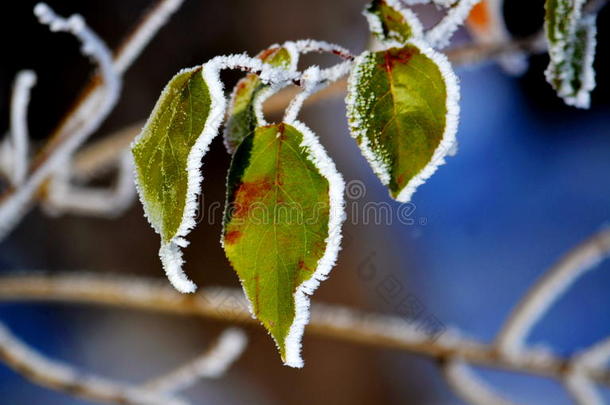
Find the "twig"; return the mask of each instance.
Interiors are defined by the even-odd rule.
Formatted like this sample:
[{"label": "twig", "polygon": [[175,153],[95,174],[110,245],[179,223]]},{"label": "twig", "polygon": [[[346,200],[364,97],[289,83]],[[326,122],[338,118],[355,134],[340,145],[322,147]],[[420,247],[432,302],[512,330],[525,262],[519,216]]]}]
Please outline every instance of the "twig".
[{"label": "twig", "polygon": [[443,367],[444,375],[449,385],[456,394],[466,402],[475,405],[515,405],[514,403],[501,396],[479,378],[468,365],[458,360],[449,360]]},{"label": "twig", "polygon": [[564,386],[577,405],[603,405],[604,401],[597,392],[592,382],[585,376],[578,372],[569,373],[564,380]]},{"label": "twig", "polygon": [[239,358],[246,346],[247,338],[245,334],[242,330],[234,328],[229,328],[220,335],[217,340],[206,352],[172,371],[154,379],[142,385],[142,388],[151,391],[165,393],[174,393],[185,389],[192,385],[202,378],[217,378],[225,374],[226,370]]},{"label": "twig", "polygon": [[[0,277],[0,301],[55,301],[98,304],[124,308],[134,308],[165,313],[199,316],[234,323],[250,323],[257,322],[251,317],[242,290],[221,288],[208,288],[197,294],[185,295],[179,293],[166,284],[143,278],[128,278],[116,276],[110,278],[91,275],[18,275]],[[468,363],[560,379],[564,377],[569,360],[532,349],[525,349],[509,358],[498,356],[495,347],[446,332],[435,340],[419,329],[420,325],[414,324],[397,317],[361,312],[342,307],[313,304],[312,317],[306,331],[316,335],[373,347],[402,350],[438,359],[457,357]],[[610,385],[610,370],[603,368],[591,368],[584,371],[588,378],[601,384]]]},{"label": "twig", "polygon": [[133,183],[133,159],[128,150],[119,151],[118,162],[115,161],[117,172],[115,183],[112,188],[104,187],[80,186],[73,183],[71,176],[70,166],[60,169],[52,178],[42,205],[45,212],[51,215],[58,215],[67,212],[103,218],[115,218],[120,215],[131,206],[136,197],[136,193]]},{"label": "twig", "polygon": [[[36,156],[31,164],[28,178],[22,187],[7,189],[0,197],[0,217],[7,218],[0,225],[0,238],[6,235],[27,211],[38,189],[64,159],[69,156],[94,132],[115,104],[111,96],[114,92],[107,86],[113,82],[108,80],[111,76],[104,72],[112,71],[119,75],[125,71],[147,43],[167,19],[181,4],[183,0],[160,0],[158,4],[148,13],[120,48],[117,54],[110,63],[111,67],[102,65],[102,73],[94,76],[75,105],[64,118],[45,146]],[[95,42],[101,44],[92,32],[88,31],[81,20],[76,18],[70,28],[84,35]],[[44,6],[40,6],[38,11],[45,12]],[[42,13],[43,17],[50,14]],[[85,29],[80,32],[77,28]]]},{"label": "twig", "polygon": [[570,372],[564,383],[568,391],[575,400],[578,405],[602,405],[603,401],[597,392],[593,383],[583,376],[582,370],[588,368],[602,367],[607,365],[610,358],[610,338],[606,338],[576,355],[573,360]]},{"label": "twig", "polygon": [[36,84],[36,74],[31,71],[20,71],[16,77],[11,101],[10,133],[11,145],[11,170],[9,174],[11,182],[14,186],[18,186],[25,180],[28,163],[29,134],[27,122],[27,113],[31,88]]},{"label": "twig", "polygon": [[25,377],[38,384],[60,391],[66,392],[85,399],[101,402],[131,405],[187,405],[187,402],[155,392],[150,392],[144,389],[130,386],[92,375],[83,374],[64,363],[50,359],[35,351],[12,334],[4,325],[0,323],[0,357],[6,364]]},{"label": "twig", "polygon": [[530,290],[513,311],[496,339],[499,351],[505,355],[510,356],[520,351],[529,332],[533,326],[564,291],[581,276],[605,258],[610,254],[610,228],[601,231],[569,252],[564,258],[547,272]]}]

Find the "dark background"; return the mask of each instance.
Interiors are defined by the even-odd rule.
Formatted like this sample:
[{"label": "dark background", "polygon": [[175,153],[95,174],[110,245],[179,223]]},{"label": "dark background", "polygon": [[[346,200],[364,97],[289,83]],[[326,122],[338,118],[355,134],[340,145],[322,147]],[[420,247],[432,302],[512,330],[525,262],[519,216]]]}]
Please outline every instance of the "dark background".
[{"label": "dark background", "polygon": [[[509,77],[493,64],[458,69],[462,84],[462,117],[458,137],[461,149],[414,196],[413,224],[362,224],[350,218],[345,226],[345,242],[337,267],[316,293],[314,300],[396,313],[396,301],[405,296],[415,297],[429,316],[483,340],[491,340],[512,307],[531,285],[561,254],[606,223],[610,215],[610,144],[608,67],[608,9],[600,14],[596,65],[598,86],[593,94],[592,109],[585,112],[564,106],[543,78],[548,57],[535,55],[524,77]],[[364,1],[231,0],[213,1],[188,0],[127,73],[121,101],[94,138],[146,118],[166,81],[181,68],[199,64],[216,55],[247,51],[251,55],[273,43],[311,37],[338,43],[357,53],[365,48],[369,39],[365,20],[360,14]],[[296,371],[282,366],[271,340],[260,326],[247,327],[251,343],[246,353],[224,379],[203,382],[187,392],[199,403],[323,404],[461,404],[443,383],[432,361],[408,354],[364,348],[308,336],[304,340],[305,369]],[[67,360],[86,369],[138,383],[201,352],[223,325],[193,318],[167,317],[138,312],[66,305],[0,305],[0,316],[16,333],[48,355]],[[70,216],[50,218],[35,209],[0,246],[0,265],[3,270],[85,271],[163,277],[157,254],[159,240],[143,218],[140,204],[136,204],[124,215],[115,221]],[[90,63],[79,54],[77,41],[68,34],[54,34],[38,24],[32,14],[33,0],[6,3],[0,28],[2,55],[0,70],[0,131],[6,131],[11,83],[18,69],[35,69],[39,82],[33,90],[29,122],[35,144],[41,144],[78,94],[92,72]],[[533,331],[531,342],[549,344],[558,354],[569,355],[610,333],[610,275],[604,266],[579,282]],[[302,118],[318,134],[347,181],[357,180],[366,185],[366,195],[347,204],[361,208],[367,202],[385,202],[398,209],[366,164],[348,134],[341,97],[306,108]],[[50,5],[62,16],[78,12],[113,49],[152,2],[148,0],[51,1]],[[187,272],[200,285],[239,286],[218,242],[221,226],[219,219],[202,224],[190,234],[191,247],[186,250]],[[543,379],[485,371],[484,376],[520,403],[570,403],[558,384]],[[77,404],[84,403],[31,384],[4,367],[0,369],[0,403]],[[224,177],[230,160],[219,137],[206,157],[204,189],[206,204],[224,201]],[[516,35],[529,35],[541,27],[544,2],[506,1],[507,24]],[[388,296],[382,288],[385,282],[399,283],[400,296]],[[375,269],[375,279],[366,281],[361,275],[363,269]],[[455,41],[466,41],[468,36],[461,31]],[[239,76],[227,75],[228,85]]]}]

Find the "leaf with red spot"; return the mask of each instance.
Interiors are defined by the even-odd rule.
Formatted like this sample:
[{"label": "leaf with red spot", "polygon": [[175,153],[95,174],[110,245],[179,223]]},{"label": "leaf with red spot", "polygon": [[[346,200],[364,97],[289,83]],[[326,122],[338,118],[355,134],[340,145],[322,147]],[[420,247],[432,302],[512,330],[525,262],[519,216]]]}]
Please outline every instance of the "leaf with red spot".
[{"label": "leaf with red spot", "polygon": [[286,365],[301,367],[300,342],[304,326],[308,319],[308,297],[330,270],[337,254],[343,213],[343,181],[313,134],[301,123],[295,122],[290,125],[285,123],[259,127],[242,141],[234,155],[227,181],[227,200],[223,236],[224,249],[246,292],[253,315],[258,318],[274,339]]},{"label": "leaf with red spot", "polygon": [[[225,146],[229,153],[233,153],[237,147],[246,136],[253,132],[255,128],[261,124],[260,112],[256,111],[258,102],[263,100],[264,90],[269,89],[268,85],[263,84],[261,80],[257,74],[251,73],[240,79],[234,88],[229,105],[228,119],[225,127],[224,138]],[[293,51],[289,43],[284,46],[273,46],[259,53],[256,57],[272,66],[288,69],[295,69],[299,53]]]},{"label": "leaf with red spot", "polygon": [[439,165],[444,163],[444,157],[454,148],[459,110],[459,89],[457,80],[450,65],[445,57],[420,41],[411,41],[405,46],[377,52],[365,52],[358,57],[349,79],[347,102],[348,120],[352,136],[356,139],[363,153],[380,179],[388,188],[392,197],[402,202],[407,202],[417,187],[430,177]]}]

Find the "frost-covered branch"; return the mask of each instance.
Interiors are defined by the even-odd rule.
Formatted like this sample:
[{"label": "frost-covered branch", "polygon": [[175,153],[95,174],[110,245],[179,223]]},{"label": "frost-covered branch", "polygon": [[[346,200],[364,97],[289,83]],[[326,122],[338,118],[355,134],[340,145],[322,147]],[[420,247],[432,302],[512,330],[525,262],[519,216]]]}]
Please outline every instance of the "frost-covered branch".
[{"label": "frost-covered branch", "polygon": [[3,362],[14,370],[33,382],[50,388],[93,401],[109,403],[133,405],[187,405],[187,402],[144,389],[130,386],[100,377],[83,373],[62,362],[52,360],[37,352],[12,334],[4,325],[0,323],[0,358]]},{"label": "frost-covered branch", "polygon": [[[221,288],[205,288],[195,295],[187,296],[181,294],[165,283],[144,278],[110,277],[87,275],[17,275],[0,277],[0,301],[56,301],[105,305],[123,308],[134,308],[164,313],[192,315],[234,323],[250,323],[257,322],[250,315],[242,290]],[[367,346],[405,351],[438,359],[457,358],[470,364],[544,376],[560,380],[564,378],[569,360],[535,349],[527,348],[510,357],[497,356],[497,348],[449,331],[436,339],[429,336],[421,326],[397,317],[363,312],[339,306],[312,304],[311,319],[305,332],[317,335]],[[589,379],[603,385],[610,385],[610,369],[594,367],[582,371]]]},{"label": "frost-covered branch", "polygon": [[35,13],[42,23],[48,24],[53,31],[67,31],[76,36],[82,43],[82,52],[92,58],[99,67],[99,74],[93,77],[76,104],[53,133],[47,144],[36,156],[30,167],[30,175],[20,187],[8,189],[0,197],[0,240],[12,230],[31,205],[33,199],[40,186],[60,166],[70,159],[76,150],[99,126],[111,111],[117,101],[121,85],[120,74],[125,71],[160,27],[166,22],[168,18],[181,4],[181,0],[161,0],[145,17],[123,44],[114,58],[111,52],[97,35],[88,28],[81,16],[75,15],[67,19],[56,16],[49,7],[41,3],[36,6]]},{"label": "frost-covered branch", "polygon": [[574,399],[580,405],[600,405],[605,402],[598,393],[593,383],[584,375],[583,370],[590,368],[606,367],[610,361],[610,338],[606,338],[574,356],[570,370],[568,375],[564,382],[567,389]]},{"label": "frost-covered branch", "polygon": [[231,365],[238,359],[245,349],[247,342],[247,337],[242,330],[234,328],[229,328],[223,332],[206,352],[172,371],[154,379],[144,384],[141,388],[151,391],[163,393],[172,393],[184,390],[196,383],[199,379],[206,378],[217,378],[223,376]]},{"label": "frost-covered branch", "polygon": [[610,228],[606,228],[568,253],[562,260],[553,267],[535,284],[516,307],[508,319],[496,340],[500,352],[507,356],[511,356],[522,350],[526,339],[531,329],[557,299],[581,276],[590,270],[607,257],[610,252]]},{"label": "frost-covered branch", "polygon": [[123,213],[135,200],[136,194],[133,184],[133,159],[129,151],[124,150],[119,153],[117,165],[117,174],[115,184],[112,188],[104,187],[85,187],[72,184],[71,172],[67,170],[61,170],[54,176],[49,184],[45,199],[43,203],[43,208],[52,215],[58,215],[66,213],[71,213],[108,218],[113,218]]},{"label": "frost-covered branch", "polygon": [[117,102],[121,86],[121,79],[113,67],[112,54],[105,44],[85,23],[83,18],[79,15],[73,15],[67,19],[57,16],[50,7],[43,3],[38,3],[33,11],[41,23],[48,25],[52,31],[60,31],[72,33],[82,44],[82,53],[88,56],[98,65],[103,85],[100,92],[91,92],[92,96],[83,101],[72,113],[56,137],[57,141],[53,146],[52,141],[33,163],[33,169],[30,176],[18,187],[9,191],[0,202],[0,238],[6,235],[20,219],[27,209],[33,196],[44,181],[50,175],[69,159],[76,149],[98,128]]},{"label": "frost-covered branch", "polygon": [[169,19],[183,4],[184,0],[161,0],[156,3],[151,10],[147,12],[143,19],[133,32],[123,43],[120,47],[114,59],[114,67],[116,71],[122,74],[129,68],[160,29],[167,23]]},{"label": "frost-covered branch", "polygon": [[480,379],[468,365],[458,360],[449,360],[443,367],[444,376],[452,390],[461,398],[468,403],[475,405],[515,405],[515,404],[496,393],[491,387]]},{"label": "frost-covered branch", "polygon": [[10,109],[10,156],[7,157],[11,162],[8,174],[13,186],[17,186],[24,182],[27,173],[28,159],[29,134],[27,122],[27,113],[31,88],[36,84],[36,74],[31,71],[20,71],[15,80],[11,101]]}]

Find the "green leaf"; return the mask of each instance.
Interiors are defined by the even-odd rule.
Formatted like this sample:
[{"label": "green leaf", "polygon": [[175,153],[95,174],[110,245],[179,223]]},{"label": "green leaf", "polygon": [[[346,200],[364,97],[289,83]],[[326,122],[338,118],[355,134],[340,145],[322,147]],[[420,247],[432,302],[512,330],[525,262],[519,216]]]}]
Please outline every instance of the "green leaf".
[{"label": "green leaf", "polygon": [[581,108],[588,108],[590,104],[590,92],[595,88],[595,74],[593,68],[596,40],[596,24],[594,15],[582,16],[583,1],[575,0],[547,0],[545,4],[545,32],[549,48],[550,63],[545,73],[547,80],[566,104]]},{"label": "green leaf", "polygon": [[349,79],[347,100],[348,121],[352,135],[358,143],[363,153],[382,182],[388,186],[391,196],[401,202],[407,202],[417,187],[432,175],[438,166],[444,163],[444,158],[455,146],[455,136],[459,112],[459,88],[457,80],[446,58],[423,43],[413,41],[403,47],[377,52],[365,52],[358,57]]},{"label": "green leaf", "polygon": [[423,34],[423,28],[417,16],[410,10],[401,6],[397,0],[374,0],[367,5],[363,13],[367,19],[371,32],[377,36],[382,42],[396,42],[403,44],[413,38],[420,38]]},{"label": "green leaf", "polygon": [[258,318],[274,339],[285,364],[301,368],[300,343],[304,326],[307,322],[309,302],[308,297],[332,268],[339,248],[341,222],[344,218],[343,207],[343,180],[311,131],[302,124],[294,121],[291,125],[284,123],[259,127],[242,142],[234,155],[227,181],[227,202],[223,238],[223,244],[227,257],[238,275],[251,305],[252,314]]},{"label": "green leaf", "polygon": [[[263,84],[258,75],[252,73],[247,75],[239,81],[234,88],[229,106],[229,117],[225,126],[224,139],[225,145],[229,153],[233,154],[237,147],[246,136],[253,132],[255,128],[261,124],[260,117],[257,117],[256,106],[257,101],[263,102],[263,98],[260,98],[264,90],[269,89],[268,85]],[[299,53],[291,52],[288,47],[273,46],[258,54],[256,57],[272,66],[288,69],[292,66],[296,66],[296,61]]]},{"label": "green leaf", "polygon": [[181,71],[172,78],[163,91],[141,133],[132,144],[132,151],[135,162],[137,188],[147,217],[154,229],[161,237],[161,247],[160,254],[166,273],[176,288],[184,292],[193,292],[196,286],[182,274],[180,268],[182,261],[178,246],[185,246],[187,242],[182,239],[194,225],[196,199],[200,189],[201,176],[199,172],[202,157],[213,137],[217,134],[224,107],[224,98],[220,89],[216,95],[206,81],[203,66]]}]

